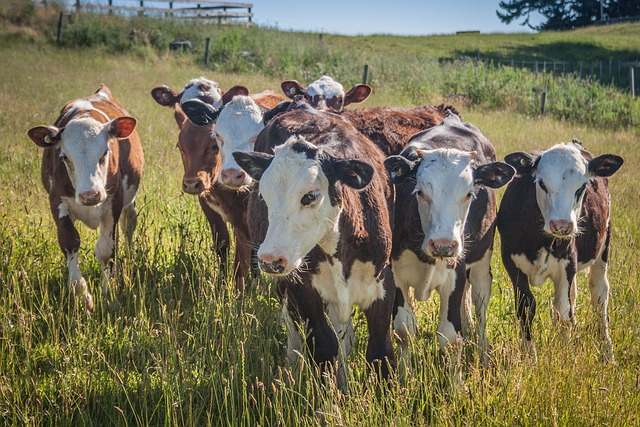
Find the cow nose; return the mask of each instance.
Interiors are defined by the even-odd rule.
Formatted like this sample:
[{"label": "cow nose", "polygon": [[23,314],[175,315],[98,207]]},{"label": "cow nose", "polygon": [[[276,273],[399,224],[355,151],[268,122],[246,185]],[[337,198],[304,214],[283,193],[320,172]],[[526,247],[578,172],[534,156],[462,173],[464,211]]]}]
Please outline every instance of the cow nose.
[{"label": "cow nose", "polygon": [[184,178],[182,185],[183,192],[190,194],[201,194],[204,190],[204,183],[201,179],[197,178]]},{"label": "cow nose", "polygon": [[233,186],[237,187],[243,185],[245,181],[246,177],[246,173],[242,170],[238,169],[226,169],[221,172],[222,183],[229,186]]},{"label": "cow nose", "polygon": [[261,270],[268,274],[282,274],[287,266],[287,261],[285,257],[269,254],[263,254],[258,256],[258,260],[259,264]]},{"label": "cow nose", "polygon": [[444,258],[453,257],[457,250],[458,244],[456,241],[447,239],[429,239],[427,244],[428,246],[428,254],[433,257]]},{"label": "cow nose", "polygon": [[564,236],[572,234],[573,230],[573,222],[566,220],[550,220],[549,225],[550,231],[554,234]]},{"label": "cow nose", "polygon": [[93,190],[82,192],[78,194],[78,198],[81,204],[88,206],[93,206],[98,204],[103,201],[100,192]]}]

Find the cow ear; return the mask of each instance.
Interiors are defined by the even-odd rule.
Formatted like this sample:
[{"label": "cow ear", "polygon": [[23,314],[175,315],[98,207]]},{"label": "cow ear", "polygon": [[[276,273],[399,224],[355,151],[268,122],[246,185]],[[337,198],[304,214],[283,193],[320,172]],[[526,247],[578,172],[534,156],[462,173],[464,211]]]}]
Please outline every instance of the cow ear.
[{"label": "cow ear", "polygon": [[240,95],[245,96],[249,96],[249,91],[245,86],[237,85],[236,85],[223,94],[222,99],[222,104],[225,105],[229,102],[236,96]]},{"label": "cow ear", "polygon": [[419,165],[420,160],[411,160],[399,155],[393,155],[384,160],[384,164],[394,183],[399,183],[410,177],[414,177],[416,173],[418,163]]},{"label": "cow ear", "polygon": [[513,177],[516,171],[511,165],[501,162],[495,162],[487,164],[481,165],[474,170],[474,184],[497,189],[509,183]]},{"label": "cow ear", "polygon": [[303,94],[302,95],[306,94],[306,88],[302,84],[295,80],[290,80],[281,82],[281,88],[284,94],[288,97],[292,99],[297,95]]},{"label": "cow ear", "polygon": [[151,95],[156,102],[162,106],[172,106],[179,102],[181,95],[174,92],[172,89],[165,85],[156,87],[151,90]]},{"label": "cow ear", "polygon": [[265,126],[275,117],[284,112],[288,111],[292,103],[291,101],[282,101],[272,109],[265,112],[263,118],[263,123]]},{"label": "cow ear", "polygon": [[610,154],[605,154],[591,160],[588,165],[588,171],[591,176],[608,177],[614,174],[622,165],[624,161],[621,157],[616,155]]},{"label": "cow ear", "polygon": [[182,103],[181,105],[182,109],[191,122],[198,126],[208,126],[216,120],[220,112],[220,109],[216,109],[211,105],[204,102],[196,98],[193,98]]},{"label": "cow ear", "polygon": [[372,91],[371,87],[365,84],[358,84],[349,90],[345,95],[344,102],[344,107],[352,103],[359,103],[364,101],[368,98]]},{"label": "cow ear", "polygon": [[264,172],[270,165],[274,156],[268,153],[236,151],[232,153],[235,160],[242,169],[252,178],[257,181],[260,180]]},{"label": "cow ear", "polygon": [[508,154],[505,158],[505,162],[514,167],[518,174],[527,174],[531,173],[535,169],[536,157],[528,153],[522,152],[515,152]]},{"label": "cow ear", "polygon": [[63,129],[59,129],[53,126],[37,126],[28,130],[27,134],[32,141],[38,146],[43,148],[47,148],[53,146],[60,141],[60,135]]},{"label": "cow ear", "polygon": [[371,181],[373,177],[374,171],[373,167],[368,163],[355,159],[343,159],[329,158],[320,162],[324,173],[329,177],[341,182],[345,185],[358,190],[364,189]]},{"label": "cow ear", "polygon": [[136,127],[137,121],[134,117],[123,116],[115,119],[108,123],[108,131],[109,135],[116,138],[123,139],[129,137]]}]

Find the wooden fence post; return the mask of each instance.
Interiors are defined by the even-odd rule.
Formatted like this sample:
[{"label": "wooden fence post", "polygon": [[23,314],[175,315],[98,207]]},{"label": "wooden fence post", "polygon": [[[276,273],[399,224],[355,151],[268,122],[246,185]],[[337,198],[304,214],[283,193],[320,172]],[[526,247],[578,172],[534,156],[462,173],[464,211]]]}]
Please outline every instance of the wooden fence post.
[{"label": "wooden fence post", "polygon": [[632,64],[629,68],[630,84],[630,89],[632,98],[633,97],[635,97],[635,84],[634,71],[634,67]]},{"label": "wooden fence post", "polygon": [[546,104],[547,91],[543,91],[541,94],[541,99],[540,114],[543,115],[545,114]]},{"label": "wooden fence post", "polygon": [[364,67],[363,72],[363,76],[362,80],[363,84],[368,84],[369,80],[369,68],[368,64],[365,64]]},{"label": "wooden fence post", "polygon": [[57,30],[56,42],[59,43],[61,39],[62,26],[63,18],[63,12],[61,11],[59,15]]},{"label": "wooden fence post", "polygon": [[209,51],[210,41],[210,37],[208,37],[206,38],[205,47],[205,56],[204,58],[205,66],[208,66],[209,60]]}]

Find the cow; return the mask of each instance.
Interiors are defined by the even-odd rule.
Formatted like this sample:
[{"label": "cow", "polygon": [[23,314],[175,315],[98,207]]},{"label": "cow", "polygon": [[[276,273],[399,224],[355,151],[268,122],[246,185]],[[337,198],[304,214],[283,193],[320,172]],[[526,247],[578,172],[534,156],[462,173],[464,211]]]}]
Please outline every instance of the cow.
[{"label": "cow", "polygon": [[38,146],[44,149],[41,166],[41,178],[49,197],[50,209],[57,228],[58,243],[66,258],[70,287],[74,293],[82,293],[88,311],[93,311],[94,305],[93,298],[79,267],[78,256],[80,237],[74,223],[77,219],[92,229],[100,228],[100,234],[94,250],[102,271],[103,294],[107,292],[107,285],[113,274],[116,228],[119,221],[127,239],[131,241],[137,222],[135,199],[143,170],[144,158],[141,143],[135,127],[137,122],[113,95],[107,86],[102,84],[93,95],[67,102],[52,126],[37,126],[28,130],[27,135]]},{"label": "cow", "polygon": [[[190,81],[182,92],[177,94],[167,86],[160,86],[152,89],[152,96],[160,105],[173,107],[175,120],[180,130],[177,145],[181,154],[184,170],[182,189],[184,193],[197,195],[202,210],[210,226],[217,254],[225,266],[230,248],[230,238],[226,223],[232,224],[235,249],[233,265],[237,289],[242,291],[250,269],[251,247],[246,218],[248,194],[245,189],[236,188],[231,189],[219,183],[221,170],[220,146],[212,135],[217,114],[201,126],[195,125],[187,117],[182,107],[190,101],[200,101],[209,106],[209,111],[217,112],[235,97],[250,94],[245,86],[235,86],[226,92],[220,90],[217,83],[201,78]],[[251,96],[266,107],[272,107],[285,98],[269,90]]]},{"label": "cow", "polygon": [[443,122],[412,137],[402,154],[388,157],[385,164],[396,185],[395,221],[393,231],[392,268],[398,290],[394,307],[394,329],[400,345],[402,359],[407,360],[410,353],[408,345],[409,336],[415,334],[417,326],[409,289],[413,287],[415,300],[427,300],[434,289],[439,293],[441,302],[437,335],[441,350],[459,350],[462,336],[470,333],[461,329],[473,323],[466,298],[470,289],[478,320],[478,343],[481,359],[486,362],[488,354],[488,343],[485,332],[486,324],[486,311],[491,292],[492,277],[490,267],[495,229],[496,205],[495,190],[509,182],[516,171],[506,163],[497,162],[494,148],[478,128],[469,123],[463,123],[457,115],[451,113]]},{"label": "cow", "polygon": [[497,224],[501,242],[502,261],[514,287],[515,305],[522,332],[524,349],[536,360],[537,354],[531,332],[537,304],[529,287],[541,285],[550,278],[554,285],[553,313],[562,322],[575,323],[576,297],[577,293],[576,272],[590,267],[589,286],[592,304],[600,319],[599,329],[604,346],[604,359],[613,361],[614,357],[607,316],[609,286],[607,271],[611,230],[608,178],[622,166],[623,158],[609,153],[595,157],[574,139],[571,143],[560,143],[540,153],[533,154],[518,152],[507,155],[505,161],[515,167],[518,175],[507,187],[500,205]]},{"label": "cow", "polygon": [[[383,165],[384,157],[378,148],[338,115],[313,110],[305,104],[298,108],[276,116],[259,135],[253,152],[238,151],[233,154],[238,163],[257,183],[252,192],[249,205],[249,218],[253,241],[259,245],[257,256],[260,269],[265,273],[278,279],[278,287],[283,297],[283,317],[287,326],[288,340],[288,359],[293,362],[301,350],[305,339],[315,361],[323,366],[338,358],[338,385],[343,391],[346,387],[347,368],[345,359],[350,350],[353,333],[351,311],[354,303],[362,308],[368,321],[369,339],[366,356],[371,365],[386,379],[395,367],[395,356],[390,333],[391,314],[395,288],[389,264],[391,237],[389,204],[393,197],[393,190]],[[306,337],[300,335],[296,324],[306,328]],[[323,308],[327,304],[328,324]]]},{"label": "cow", "polygon": [[323,76],[305,88],[302,84],[294,80],[282,81],[281,90],[291,99],[302,97],[313,107],[317,109],[341,114],[348,120],[362,133],[375,143],[387,156],[400,154],[411,136],[421,131],[432,127],[438,124],[450,113],[460,116],[459,112],[451,105],[423,106],[412,108],[369,107],[352,110],[343,109],[348,105],[365,101],[372,92],[371,87],[364,84],[354,85],[346,94],[342,85],[329,76]]}]

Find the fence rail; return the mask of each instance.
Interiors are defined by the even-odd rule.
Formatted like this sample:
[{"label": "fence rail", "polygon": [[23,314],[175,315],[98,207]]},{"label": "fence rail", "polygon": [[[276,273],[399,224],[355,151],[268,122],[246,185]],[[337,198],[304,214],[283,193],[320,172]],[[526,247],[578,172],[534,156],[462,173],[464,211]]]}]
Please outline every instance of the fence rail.
[{"label": "fence rail", "polygon": [[[94,13],[120,14],[130,16],[161,16],[181,18],[198,18],[215,20],[219,23],[244,22],[251,24],[253,16],[252,10],[253,4],[247,3],[225,2],[206,0],[100,0],[77,0],[73,1],[56,1],[55,3],[62,6],[66,9],[78,12],[83,11]],[[44,7],[53,0],[39,0]],[[237,9],[246,9],[246,11],[241,11]]]}]

